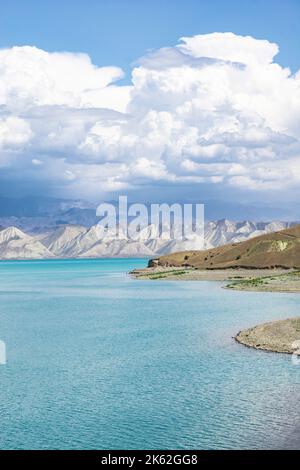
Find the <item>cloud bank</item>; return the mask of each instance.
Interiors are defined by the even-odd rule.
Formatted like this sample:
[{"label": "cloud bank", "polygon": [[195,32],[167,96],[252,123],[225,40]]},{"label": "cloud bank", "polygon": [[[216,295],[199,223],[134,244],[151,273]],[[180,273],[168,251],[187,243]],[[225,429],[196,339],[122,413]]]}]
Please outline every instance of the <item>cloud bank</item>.
[{"label": "cloud bank", "polygon": [[181,38],[178,45],[149,52],[133,65],[131,86],[120,86],[117,82],[124,74],[118,67],[95,67],[87,55],[63,52],[51,53],[29,46],[0,50],[0,184],[6,188],[11,184],[24,184],[31,188],[49,188],[60,195],[94,197],[143,188],[160,187],[171,186],[192,188],[197,196],[203,187],[225,194],[247,192],[259,199],[265,194],[279,195],[283,191],[297,196],[300,180],[300,72],[293,75],[274,61],[279,49],[277,45],[264,40],[227,33],[215,33]]}]

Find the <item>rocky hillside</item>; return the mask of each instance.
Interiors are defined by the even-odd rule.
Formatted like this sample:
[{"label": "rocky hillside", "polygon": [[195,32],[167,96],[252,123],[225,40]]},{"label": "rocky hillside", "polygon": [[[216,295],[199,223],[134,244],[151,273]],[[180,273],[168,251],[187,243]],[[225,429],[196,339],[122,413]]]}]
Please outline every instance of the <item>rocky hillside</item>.
[{"label": "rocky hillside", "polygon": [[180,267],[187,266],[199,269],[251,268],[256,269],[287,268],[300,268],[300,224],[291,228],[263,235],[238,243],[232,243],[212,249],[200,251],[189,251],[173,253],[150,261],[148,266],[169,266]]}]

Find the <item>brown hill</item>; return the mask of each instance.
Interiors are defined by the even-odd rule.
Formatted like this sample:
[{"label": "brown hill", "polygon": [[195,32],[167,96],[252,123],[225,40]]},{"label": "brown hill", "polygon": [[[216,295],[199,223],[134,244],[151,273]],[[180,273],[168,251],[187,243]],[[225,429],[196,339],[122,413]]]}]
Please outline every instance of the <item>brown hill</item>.
[{"label": "brown hill", "polygon": [[202,251],[191,251],[179,252],[166,255],[154,260],[149,260],[149,267],[157,266],[193,267],[199,269],[219,269],[236,268],[261,269],[284,268],[288,269],[293,268],[300,268],[300,224],[291,228],[285,230],[264,235],[250,239],[240,243],[230,244],[216,248]]}]

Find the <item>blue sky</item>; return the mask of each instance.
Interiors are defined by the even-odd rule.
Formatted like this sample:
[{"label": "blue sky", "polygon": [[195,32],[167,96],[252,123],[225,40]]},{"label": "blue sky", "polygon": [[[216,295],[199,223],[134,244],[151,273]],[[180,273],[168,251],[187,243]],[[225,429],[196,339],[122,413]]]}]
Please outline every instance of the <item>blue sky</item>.
[{"label": "blue sky", "polygon": [[259,213],[275,208],[281,216],[286,207],[293,207],[293,214],[297,213],[300,194],[300,82],[300,27],[300,0],[112,0],[108,1],[94,0],[0,0],[0,196],[44,196],[94,200],[112,199],[125,192],[132,200],[211,201],[212,206],[224,205],[224,216],[230,217],[234,203],[252,210],[259,206]]},{"label": "blue sky", "polygon": [[265,38],[280,45],[280,53],[277,60],[282,65],[291,67],[294,72],[300,68],[300,55],[299,51],[300,37],[300,0],[140,0],[9,0],[1,0],[0,31],[0,47],[8,47],[16,45],[33,45],[48,51],[59,51],[86,52],[98,66],[116,64],[126,71],[126,80],[130,80],[130,65],[149,49],[174,45],[181,36],[189,36],[219,31],[224,32],[229,31],[243,35],[250,35],[261,39]]}]

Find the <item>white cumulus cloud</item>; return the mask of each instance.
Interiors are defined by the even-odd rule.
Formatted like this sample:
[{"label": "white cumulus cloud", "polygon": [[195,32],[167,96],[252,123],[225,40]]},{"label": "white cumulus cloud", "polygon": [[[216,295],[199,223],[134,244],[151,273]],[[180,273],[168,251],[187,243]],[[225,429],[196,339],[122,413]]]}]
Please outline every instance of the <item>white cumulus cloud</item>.
[{"label": "white cumulus cloud", "polygon": [[117,85],[124,73],[117,67],[96,67],[87,55],[70,53],[51,53],[29,46],[0,50],[0,163],[5,169],[24,168],[24,178],[33,178],[48,181],[62,190],[89,194],[139,188],[146,183],[158,185],[187,183],[198,191],[204,183],[228,192],[232,189],[253,192],[285,190],[297,191],[300,180],[300,71],[295,75],[275,62],[278,46],[268,41],[226,33],[214,33],[190,37],[183,37],[177,45],[149,52],[136,63],[132,71],[132,84],[128,86]]}]

